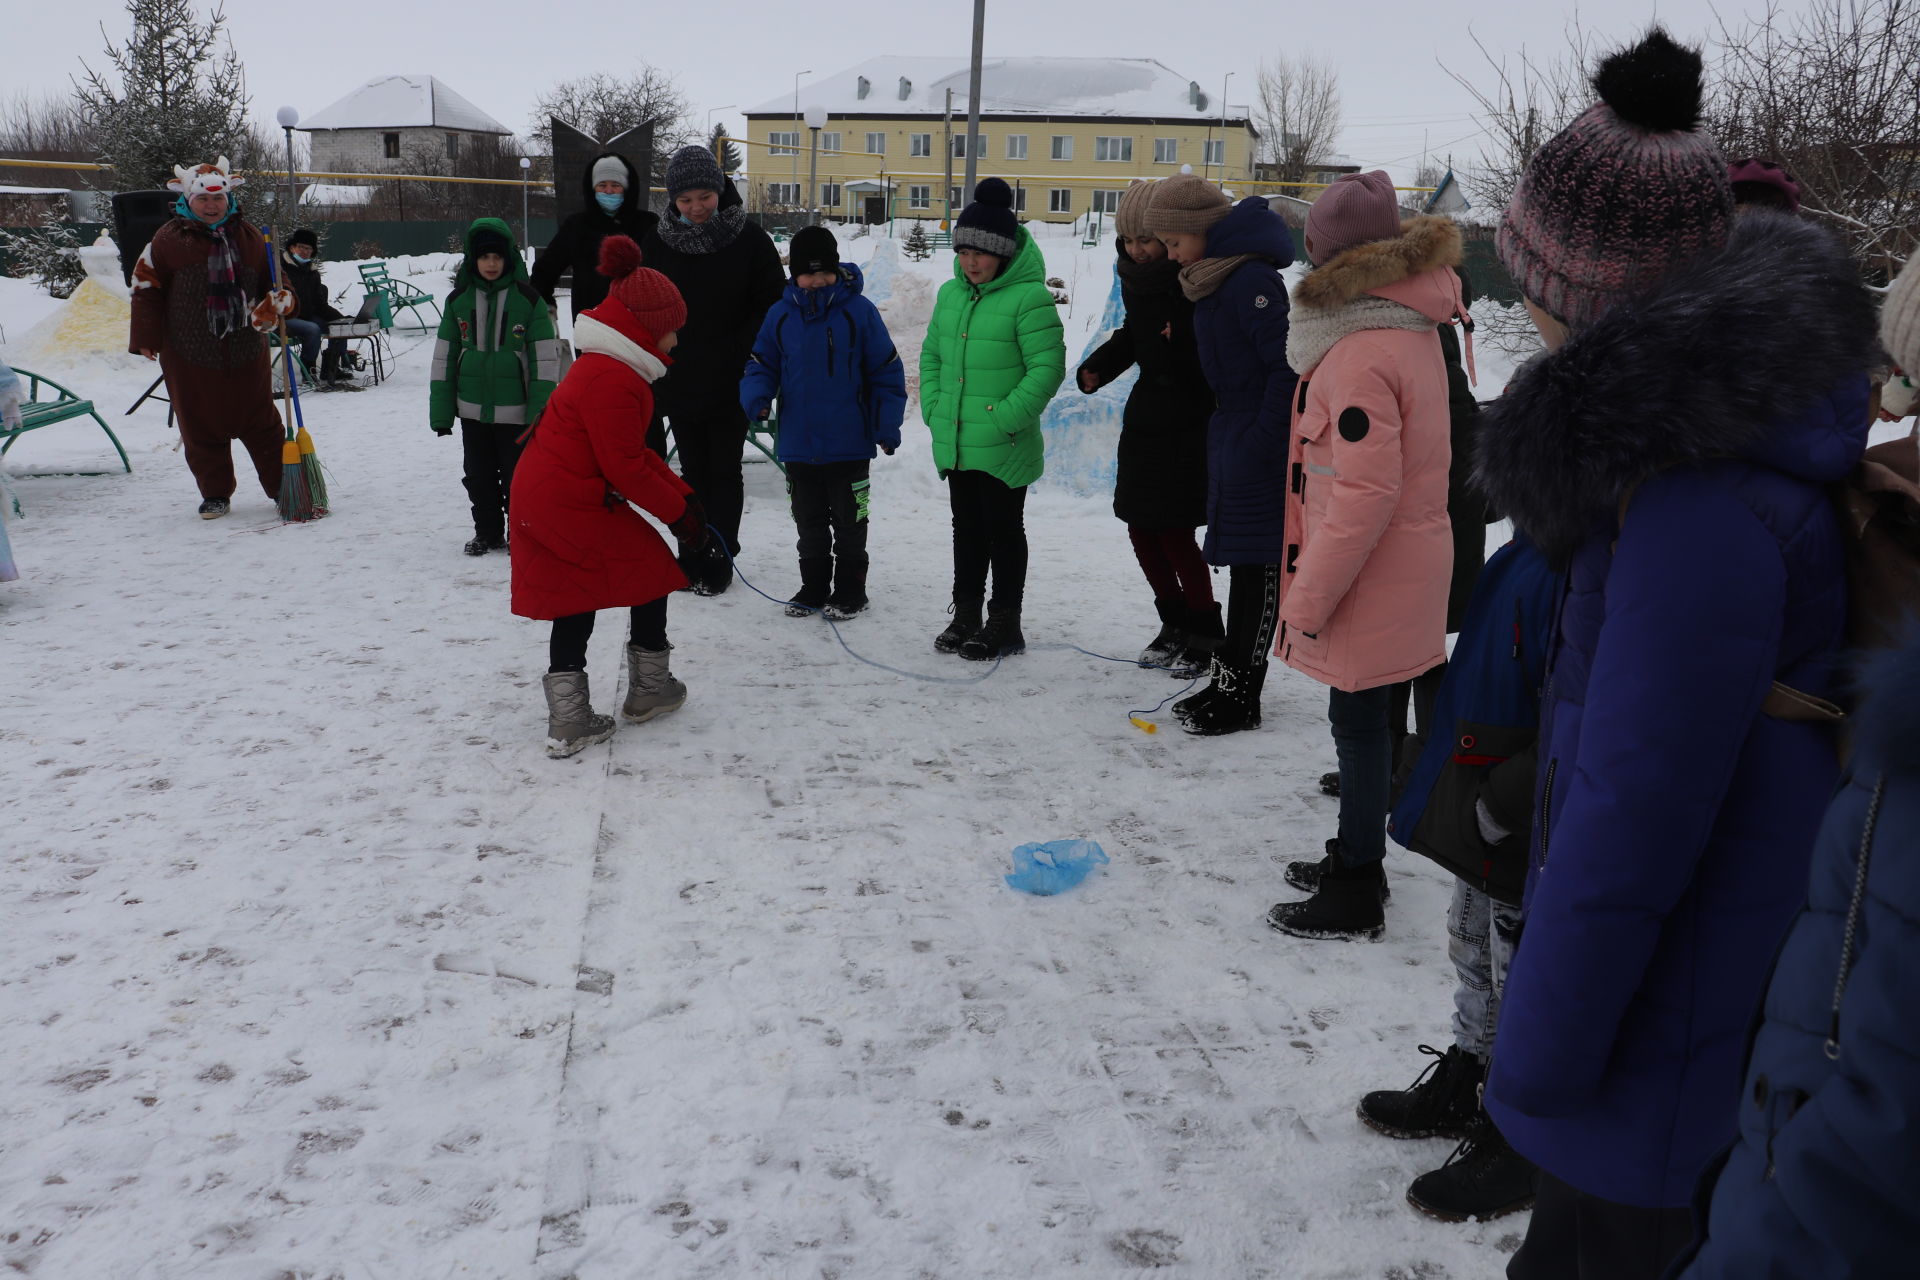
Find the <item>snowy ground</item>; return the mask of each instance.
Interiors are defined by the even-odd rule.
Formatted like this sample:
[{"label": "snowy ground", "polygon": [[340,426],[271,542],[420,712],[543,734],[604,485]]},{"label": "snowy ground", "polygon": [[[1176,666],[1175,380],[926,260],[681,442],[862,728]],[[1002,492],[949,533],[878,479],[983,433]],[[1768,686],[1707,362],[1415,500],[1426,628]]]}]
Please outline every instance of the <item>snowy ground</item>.
[{"label": "snowy ground", "polygon": [[[244,482],[232,518],[206,524],[161,410],[121,418],[148,375],[102,362],[54,373],[100,401],[134,457],[133,475],[25,476],[113,462],[91,423],[28,435],[7,458],[28,516],[12,528],[22,581],[0,586],[0,774],[5,780],[3,1027],[12,1081],[0,1095],[0,1263],[51,1280],[615,1280],[716,1277],[984,1280],[1104,1276],[1458,1278],[1495,1274],[1526,1222],[1442,1226],[1407,1208],[1404,1187],[1450,1148],[1381,1139],[1353,1119],[1359,1093],[1411,1080],[1419,1041],[1447,1042],[1443,875],[1397,853],[1386,942],[1309,945],[1263,927],[1286,858],[1316,856],[1335,819],[1313,780],[1332,764],[1320,686],[1276,667],[1261,731],[1210,741],[1128,725],[1180,685],[1061,646],[1132,655],[1154,629],[1123,532],[1102,501],[1042,487],[1030,505],[1029,653],[974,684],[908,680],[853,660],[820,620],[792,620],[748,590],[672,603],[675,668],[693,690],[685,709],[566,762],[542,756],[544,627],[507,614],[507,558],[468,559],[457,444],[425,429],[426,345],[407,337],[387,386],[308,401],[337,512],[314,526],[286,527]],[[983,674],[929,649],[947,596],[947,519],[919,427],[875,467],[873,611],[841,629],[862,654],[940,678]],[[1036,900],[1001,884],[1015,844],[1068,836],[1098,839],[1113,861],[1071,895]],[[751,465],[742,571],[777,595],[793,588],[792,535],[776,470]],[[593,645],[597,701],[617,702],[619,627],[610,615]],[[48,308],[2,280],[0,322],[17,334]]]}]

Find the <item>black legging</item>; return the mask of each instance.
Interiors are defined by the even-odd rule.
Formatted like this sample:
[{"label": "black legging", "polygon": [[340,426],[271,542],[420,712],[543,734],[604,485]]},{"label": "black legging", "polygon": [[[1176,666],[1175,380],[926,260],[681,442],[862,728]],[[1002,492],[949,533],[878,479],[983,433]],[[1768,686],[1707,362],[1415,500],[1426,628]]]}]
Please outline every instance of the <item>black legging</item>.
[{"label": "black legging", "polygon": [[1004,610],[1020,610],[1028,564],[1028,549],[1023,516],[1027,487],[1011,487],[987,472],[954,470],[948,474],[953,530],[954,576],[953,600],[971,602],[983,600],[990,570],[993,582],[993,602]]},{"label": "black legging", "polygon": [[738,400],[708,408],[672,412],[664,417],[657,411],[648,433],[647,443],[664,458],[668,449],[666,424],[670,421],[679,471],[701,500],[709,523],[722,532],[729,550],[737,554],[740,548],[739,533],[744,506],[742,452],[750,426]]},{"label": "black legging", "polygon": [[[586,671],[587,647],[595,626],[596,612],[586,612],[556,619],[551,623],[549,673]],[[641,649],[656,651],[666,649],[667,596],[630,609],[630,642]]]}]

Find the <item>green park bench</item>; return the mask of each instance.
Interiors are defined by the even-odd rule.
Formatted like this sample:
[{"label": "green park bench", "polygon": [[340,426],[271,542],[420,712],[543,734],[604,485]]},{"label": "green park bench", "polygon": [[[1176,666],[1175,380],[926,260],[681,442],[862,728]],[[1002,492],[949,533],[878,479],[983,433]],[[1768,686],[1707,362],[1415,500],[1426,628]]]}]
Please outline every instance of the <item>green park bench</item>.
[{"label": "green park bench", "polygon": [[[386,261],[359,263],[358,271],[367,290],[375,300],[376,311],[383,329],[393,327],[398,312],[407,311],[415,313],[411,318],[415,326],[423,330],[437,328],[441,315],[437,301],[433,295],[406,281],[391,278]],[[434,321],[431,326],[417,313],[423,309],[431,309]]]},{"label": "green park bench", "polygon": [[[22,424],[16,428],[0,426],[0,457],[4,456],[22,434],[72,419],[91,416],[113,444],[126,472],[130,473],[131,465],[123,446],[95,409],[92,401],[80,397],[67,388],[44,376],[16,366],[14,371],[27,385],[29,398],[21,404]],[[109,474],[105,472],[81,472],[76,474],[90,475]]]}]

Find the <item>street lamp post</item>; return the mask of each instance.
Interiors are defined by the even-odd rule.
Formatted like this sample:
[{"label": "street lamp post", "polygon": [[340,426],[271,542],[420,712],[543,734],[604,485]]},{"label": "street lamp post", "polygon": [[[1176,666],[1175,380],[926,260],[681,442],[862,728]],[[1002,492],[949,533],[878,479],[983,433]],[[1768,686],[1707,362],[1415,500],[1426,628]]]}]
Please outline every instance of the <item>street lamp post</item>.
[{"label": "street lamp post", "polygon": [[295,211],[297,207],[297,189],[295,185],[292,132],[300,117],[299,112],[291,104],[277,109],[276,118],[285,135],[288,191],[288,211],[281,221],[287,225],[288,230],[283,230],[282,237],[287,234],[296,218]]},{"label": "street lamp post", "polygon": [[817,225],[819,221],[817,170],[820,131],[829,119],[827,109],[816,104],[808,107],[805,113],[805,120],[811,136],[808,195],[809,225]]},{"label": "street lamp post", "polygon": [[974,0],[969,85],[968,138],[966,145],[965,194],[970,200],[977,181],[983,41],[985,0]]},{"label": "street lamp post", "polygon": [[[797,136],[802,117],[799,101],[799,82],[804,75],[812,74],[811,70],[805,70],[794,73],[794,107],[795,141],[797,145]],[[792,185],[797,193],[798,183],[798,159],[799,149],[796,144],[791,150],[792,158]]]},{"label": "street lamp post", "polygon": [[1227,167],[1226,163],[1228,130],[1227,120],[1228,116],[1227,96],[1229,83],[1234,72],[1228,71],[1223,78],[1223,86],[1221,98],[1221,182],[1225,183],[1227,176]]},{"label": "street lamp post", "polygon": [[529,157],[522,156],[519,160],[519,166],[522,172],[523,219],[522,236],[522,251],[526,252],[531,248],[530,239],[530,220],[529,216],[530,198],[530,177],[531,161]]}]

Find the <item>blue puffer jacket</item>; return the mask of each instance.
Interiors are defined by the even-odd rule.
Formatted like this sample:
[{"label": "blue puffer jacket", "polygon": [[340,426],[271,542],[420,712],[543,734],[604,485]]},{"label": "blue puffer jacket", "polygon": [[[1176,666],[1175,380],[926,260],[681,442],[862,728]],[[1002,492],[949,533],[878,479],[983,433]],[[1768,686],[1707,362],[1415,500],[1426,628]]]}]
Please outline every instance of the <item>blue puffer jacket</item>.
[{"label": "blue puffer jacket", "polygon": [[1214,565],[1277,564],[1284,560],[1284,524],[1291,401],[1298,378],[1286,361],[1289,298],[1280,270],[1293,262],[1294,247],[1285,221],[1259,196],[1243,200],[1206,235],[1209,258],[1254,254],[1260,259],[1243,264],[1214,292],[1196,302],[1194,323],[1202,366],[1217,399],[1207,432],[1208,477],[1206,559]]},{"label": "blue puffer jacket", "polygon": [[[1866,669],[1849,773],[1828,812],[1816,844],[1809,897],[1779,954],[1751,1050],[1738,1110],[1739,1136],[1721,1168],[1702,1183],[1703,1214],[1694,1248],[1674,1269],[1685,1280],[1793,1280],[1911,1275],[1920,1234],[1920,980],[1920,688],[1920,635],[1902,649],[1883,653]],[[1851,936],[1851,963],[1843,955],[1843,942]]]},{"label": "blue puffer jacket", "polygon": [[897,449],[906,403],[904,368],[876,306],[862,295],[863,279],[858,267],[843,263],[840,282],[819,290],[805,290],[790,281],[760,327],[740,388],[741,403],[749,419],[756,421],[778,395],[780,402],[777,449],[781,462],[813,464],[872,459],[878,444]]},{"label": "blue puffer jacket", "polygon": [[1562,1181],[1610,1201],[1641,1207],[1682,1207],[1704,1162],[1733,1136],[1741,1046],[1775,949],[1802,900],[1813,837],[1838,770],[1827,730],[1763,716],[1761,706],[1776,679],[1817,695],[1830,690],[1846,607],[1841,532],[1823,485],[1845,476],[1861,456],[1867,430],[1867,376],[1877,351],[1873,306],[1836,238],[1782,216],[1755,213],[1737,220],[1730,243],[1614,309],[1528,368],[1483,417],[1477,473],[1488,498],[1569,572],[1549,662],[1523,938],[1508,978],[1485,1104],[1512,1145]]}]

